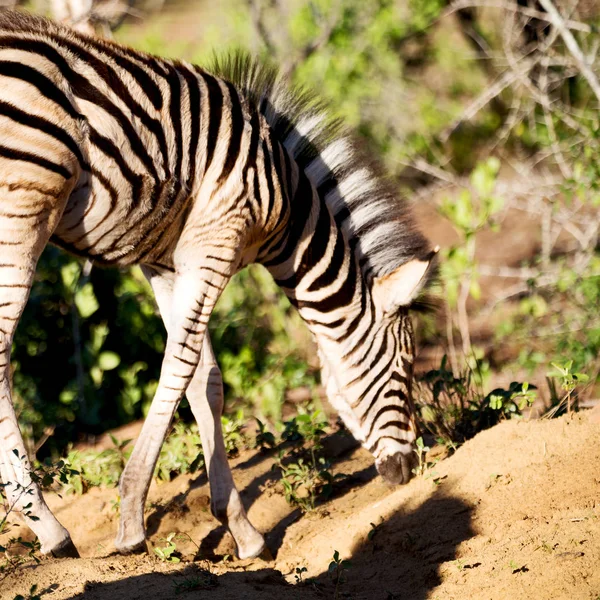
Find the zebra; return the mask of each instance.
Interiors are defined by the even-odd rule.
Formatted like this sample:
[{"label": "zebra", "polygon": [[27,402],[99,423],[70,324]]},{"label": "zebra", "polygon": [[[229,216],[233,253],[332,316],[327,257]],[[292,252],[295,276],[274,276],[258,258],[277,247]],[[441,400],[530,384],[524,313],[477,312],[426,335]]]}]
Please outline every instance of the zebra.
[{"label": "zebra", "polygon": [[316,339],[327,396],[353,435],[373,454],[378,472],[391,484],[405,483],[410,479],[416,430],[411,394],[414,345],[409,309],[426,285],[437,253],[417,228],[409,208],[349,140],[343,128],[311,94],[290,88],[274,69],[239,53],[219,60],[209,69],[156,57],[117,44],[90,37],[43,18],[11,10],[0,13],[0,469],[6,493],[40,541],[42,552],[59,557],[79,555],[68,533],[47,506],[32,474],[10,395],[10,353],[13,335],[28,297],[38,258],[48,242],[103,266],[140,265],[153,290],[168,335],[157,391],[120,482],[120,520],[115,545],[120,553],[145,552],[144,504],[158,455],[179,402],[185,393],[200,429],[211,493],[211,511],[232,533],[240,559],[258,556],[265,547],[264,536],[249,522],[227,462],[220,421],[223,404],[222,378],[206,330],[211,311],[231,276],[253,261],[266,267],[302,317]]}]

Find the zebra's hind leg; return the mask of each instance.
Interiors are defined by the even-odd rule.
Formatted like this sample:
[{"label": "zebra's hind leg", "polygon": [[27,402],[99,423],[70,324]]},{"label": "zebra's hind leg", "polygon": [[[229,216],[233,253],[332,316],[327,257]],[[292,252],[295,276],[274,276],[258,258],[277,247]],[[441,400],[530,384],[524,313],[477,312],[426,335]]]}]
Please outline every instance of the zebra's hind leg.
[{"label": "zebra's hind leg", "polygon": [[40,193],[29,190],[16,190],[7,186],[0,190],[0,473],[9,507],[20,516],[39,538],[42,553],[62,557],[77,557],[78,553],[67,531],[54,516],[44,501],[40,488],[31,475],[31,464],[19,428],[11,397],[10,374],[10,354],[15,330],[28,298],[37,261],[64,206],[64,202],[58,197],[40,197]]},{"label": "zebra's hind leg", "polygon": [[187,396],[193,413],[199,427],[211,492],[211,510],[214,516],[228,528],[237,545],[237,554],[240,559],[253,558],[261,554],[265,547],[264,538],[249,521],[234,481],[227,457],[221,424],[221,416],[223,409],[223,386],[221,373],[215,358],[208,334],[205,338],[202,353],[202,360],[188,389]]},{"label": "zebra's hind leg", "polygon": [[[207,331],[204,339],[200,361],[186,394],[195,418],[198,424],[211,491],[211,510],[214,516],[229,529],[236,544],[238,558],[250,558],[260,555],[265,545],[263,536],[255,529],[249,521],[234,482],[227,458],[221,425],[221,416],[223,408],[223,387],[221,373],[217,364]],[[141,269],[152,285],[161,314],[165,317],[165,327],[169,326],[168,316],[171,310],[173,277],[170,273],[159,273],[145,266]]]}]

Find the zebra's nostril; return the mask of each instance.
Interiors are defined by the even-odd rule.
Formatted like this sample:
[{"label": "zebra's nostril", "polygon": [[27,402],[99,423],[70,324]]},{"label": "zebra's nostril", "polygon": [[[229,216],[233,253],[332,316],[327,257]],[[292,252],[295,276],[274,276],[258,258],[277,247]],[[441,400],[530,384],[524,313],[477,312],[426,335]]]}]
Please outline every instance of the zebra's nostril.
[{"label": "zebra's nostril", "polygon": [[386,482],[393,485],[406,484],[411,478],[413,474],[413,469],[415,462],[413,453],[407,454],[398,451],[396,454],[385,457],[377,461],[376,466],[379,473]]}]

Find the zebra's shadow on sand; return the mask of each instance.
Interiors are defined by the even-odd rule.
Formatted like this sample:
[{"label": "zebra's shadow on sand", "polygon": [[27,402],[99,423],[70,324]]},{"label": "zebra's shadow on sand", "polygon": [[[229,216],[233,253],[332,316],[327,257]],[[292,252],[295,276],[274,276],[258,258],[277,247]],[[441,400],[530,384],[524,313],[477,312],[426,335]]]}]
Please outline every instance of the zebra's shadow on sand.
[{"label": "zebra's shadow on sand", "polygon": [[[432,590],[442,583],[444,565],[457,558],[457,546],[474,535],[471,524],[472,508],[465,501],[441,489],[412,511],[400,509],[383,523],[379,524],[375,535],[360,542],[352,551],[346,576],[338,597],[365,600],[397,600],[401,599],[424,600],[431,597]],[[260,598],[264,600],[330,598],[334,597],[335,583],[325,564],[321,574],[301,585],[292,585],[286,582],[282,574],[264,562],[265,567],[255,571],[231,571],[212,578],[210,589],[199,589],[191,595],[195,597],[209,597],[215,600],[234,598]],[[130,577],[108,583],[95,582],[86,584],[85,593],[72,596],[69,600],[99,600],[163,598],[181,597],[177,591],[182,582],[201,577],[202,571],[197,564],[189,564],[169,573],[152,573]],[[463,568],[476,568],[481,565],[476,563]],[[302,563],[302,556],[298,556],[298,562]]]}]

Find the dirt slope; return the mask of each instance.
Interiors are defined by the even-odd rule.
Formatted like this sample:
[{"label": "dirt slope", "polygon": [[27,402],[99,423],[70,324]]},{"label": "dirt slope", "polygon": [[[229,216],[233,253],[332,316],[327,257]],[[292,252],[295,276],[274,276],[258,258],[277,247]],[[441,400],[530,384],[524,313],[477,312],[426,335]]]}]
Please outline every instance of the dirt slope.
[{"label": "dirt slope", "polygon": [[[265,532],[274,560],[221,562],[222,555],[232,553],[232,542],[209,513],[206,479],[182,477],[151,489],[148,522],[149,540],[156,546],[172,531],[185,532],[200,545],[201,560],[187,563],[199,550],[189,541],[177,542],[185,561],[177,565],[161,562],[153,556],[110,556],[117,517],[112,505],[117,490],[94,490],[83,497],[49,498],[53,507],[70,531],[84,558],[77,560],[49,560],[36,567],[25,568],[0,583],[0,598],[12,600],[17,593],[25,594],[35,582],[49,599],[124,600],[199,597],[220,600],[228,598],[334,598],[334,585],[326,570],[334,550],[352,561],[345,582],[339,586],[339,597],[366,599],[592,599],[600,599],[600,426],[585,415],[551,421],[507,422],[477,436],[420,478],[401,488],[390,489],[377,477],[367,453],[358,449],[340,456],[335,469],[351,475],[343,489],[314,515],[301,517],[288,507],[276,488],[271,456],[248,453],[235,460],[235,475],[253,522]],[[295,567],[307,567],[305,578],[314,577],[316,582],[293,587]],[[204,584],[202,589],[177,594],[176,583],[193,581]],[[209,581],[199,569],[207,569],[216,576]],[[378,527],[370,540],[371,522]]]}]

